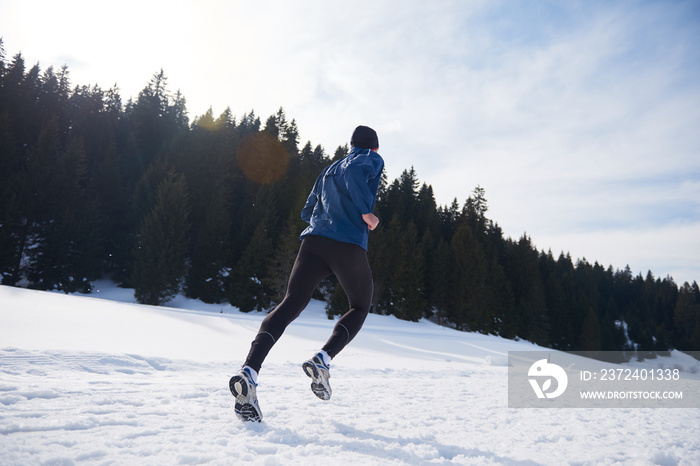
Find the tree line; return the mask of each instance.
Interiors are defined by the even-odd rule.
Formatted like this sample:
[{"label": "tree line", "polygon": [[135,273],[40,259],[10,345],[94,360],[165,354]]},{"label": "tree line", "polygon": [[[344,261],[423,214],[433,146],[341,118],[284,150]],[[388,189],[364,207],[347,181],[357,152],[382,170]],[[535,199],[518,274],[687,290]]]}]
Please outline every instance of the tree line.
[{"label": "tree line", "polygon": [[[179,292],[208,303],[228,302],[245,312],[269,310],[282,299],[304,225],[299,214],[315,179],[324,167],[349,153],[347,144],[328,154],[321,145],[299,144],[298,126],[281,108],[263,122],[252,110],[237,118],[229,108],[217,116],[211,110],[189,121],[184,95],[169,91],[164,71],[156,72],[136,98],[123,102],[116,86],[109,89],[83,85],[71,86],[68,68],[27,67],[21,53],[7,58],[0,39],[0,271],[3,285],[88,293],[94,280],[106,276],[134,290],[139,303],[164,304]],[[696,282],[677,286],[671,277],[634,276],[628,266],[622,270],[537,250],[526,234],[517,240],[506,238],[497,223],[487,217],[488,206],[485,190],[477,185],[463,203],[438,206],[431,186],[420,182],[413,167],[391,182],[383,177],[374,211],[383,221],[370,236],[370,258],[375,284],[372,311],[414,321],[425,318],[459,329],[522,339],[561,350],[700,350],[700,290]],[[329,317],[345,312],[348,301],[332,276],[321,284],[315,296],[326,301]]]}]

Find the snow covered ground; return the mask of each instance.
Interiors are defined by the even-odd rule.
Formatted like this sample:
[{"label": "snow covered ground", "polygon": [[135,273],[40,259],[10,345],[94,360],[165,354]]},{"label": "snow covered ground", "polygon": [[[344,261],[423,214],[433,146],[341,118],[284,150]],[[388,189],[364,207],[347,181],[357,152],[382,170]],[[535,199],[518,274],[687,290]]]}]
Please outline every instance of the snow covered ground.
[{"label": "snow covered ground", "polygon": [[[313,302],[273,349],[260,375],[258,393],[265,420],[259,424],[242,424],[236,419],[227,379],[238,370],[264,314],[240,314],[234,308],[178,298],[167,309],[134,304],[133,292],[100,281],[89,298],[0,286],[0,465],[146,464],[151,465],[190,464],[414,464],[578,464],[700,465],[700,409],[509,409],[507,402],[507,351],[539,349],[531,344],[443,328],[426,321],[411,323],[372,314],[353,343],[335,359],[331,368],[333,397],[328,403],[314,397],[300,366],[327,338],[334,323],[326,318],[322,303]],[[666,363],[690,363],[683,354],[675,353]]]}]

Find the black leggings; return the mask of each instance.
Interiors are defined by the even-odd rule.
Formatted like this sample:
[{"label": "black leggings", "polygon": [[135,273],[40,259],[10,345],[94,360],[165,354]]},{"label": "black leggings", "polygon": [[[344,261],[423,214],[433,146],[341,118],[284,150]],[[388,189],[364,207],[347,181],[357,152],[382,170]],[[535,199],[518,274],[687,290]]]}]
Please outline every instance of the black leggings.
[{"label": "black leggings", "polygon": [[373,283],[366,250],[357,245],[346,243],[323,237],[310,235],[304,237],[290,276],[285,297],[279,305],[263,319],[259,332],[252,343],[245,364],[258,371],[270,350],[279,339],[288,325],[297,318],[310,301],[313,292],[323,278],[334,273],[348,298],[349,310],[338,320],[330,337],[322,349],[333,358],[352,340],[362,327],[370,308],[373,290]]}]

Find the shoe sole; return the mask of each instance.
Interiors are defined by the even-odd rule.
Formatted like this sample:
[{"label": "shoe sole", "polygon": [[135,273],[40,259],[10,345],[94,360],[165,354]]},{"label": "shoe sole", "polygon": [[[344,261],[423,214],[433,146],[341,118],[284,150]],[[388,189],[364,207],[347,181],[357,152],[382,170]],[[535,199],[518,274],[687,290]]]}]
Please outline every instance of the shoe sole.
[{"label": "shoe sole", "polygon": [[236,399],[235,408],[235,413],[239,419],[245,422],[261,422],[262,416],[258,409],[251,403],[248,397],[248,384],[242,375],[234,375],[229,382],[229,387],[232,394]]},{"label": "shoe sole", "polygon": [[302,366],[305,374],[312,379],[311,388],[312,392],[319,398],[325,401],[329,400],[331,397],[330,386],[326,381],[326,384],[323,383],[323,379],[319,371],[314,363],[307,361]]}]

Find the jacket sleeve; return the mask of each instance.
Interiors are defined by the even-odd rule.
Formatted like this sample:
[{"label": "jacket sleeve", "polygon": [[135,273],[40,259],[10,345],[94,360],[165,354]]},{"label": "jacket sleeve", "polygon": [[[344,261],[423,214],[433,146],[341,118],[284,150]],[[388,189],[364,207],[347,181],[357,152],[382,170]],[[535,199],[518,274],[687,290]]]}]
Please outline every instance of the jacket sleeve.
[{"label": "jacket sleeve", "polygon": [[354,161],[347,167],[345,180],[348,191],[353,202],[362,214],[372,213],[376,194],[370,186],[370,180],[374,178],[380,174],[384,164],[377,163],[369,157],[362,157],[361,159]]},{"label": "jacket sleeve", "polygon": [[326,170],[324,170],[321,174],[316,180],[313,188],[308,197],[305,205],[301,213],[301,219],[307,223],[310,223],[311,217],[314,209],[319,197],[319,183],[324,175]]}]

